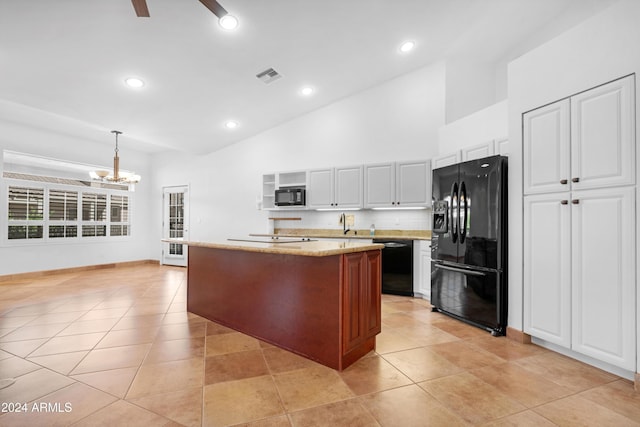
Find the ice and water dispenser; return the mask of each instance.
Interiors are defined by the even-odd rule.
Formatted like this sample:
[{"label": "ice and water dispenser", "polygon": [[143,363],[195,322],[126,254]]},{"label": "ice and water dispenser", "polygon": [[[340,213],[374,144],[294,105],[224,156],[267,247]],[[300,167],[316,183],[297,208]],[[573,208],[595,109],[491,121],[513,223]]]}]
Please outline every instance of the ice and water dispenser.
[{"label": "ice and water dispenser", "polygon": [[433,220],[432,231],[436,233],[447,233],[448,229],[448,205],[447,201],[435,201],[433,204]]}]

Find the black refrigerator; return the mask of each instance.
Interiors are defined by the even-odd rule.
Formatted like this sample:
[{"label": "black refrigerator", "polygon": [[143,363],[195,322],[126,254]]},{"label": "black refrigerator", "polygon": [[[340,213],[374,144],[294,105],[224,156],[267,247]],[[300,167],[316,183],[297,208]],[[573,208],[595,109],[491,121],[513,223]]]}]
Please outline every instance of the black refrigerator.
[{"label": "black refrigerator", "polygon": [[432,258],[431,289],[431,302],[434,311],[439,311],[490,331],[495,337],[506,333],[507,311],[507,158],[502,156],[492,156],[486,158],[469,161],[433,170],[433,215],[431,251]]}]

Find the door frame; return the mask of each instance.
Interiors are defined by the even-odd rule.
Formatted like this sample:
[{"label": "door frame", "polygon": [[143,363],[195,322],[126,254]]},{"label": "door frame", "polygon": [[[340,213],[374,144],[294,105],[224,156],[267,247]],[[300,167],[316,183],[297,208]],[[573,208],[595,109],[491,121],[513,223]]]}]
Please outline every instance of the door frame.
[{"label": "door frame", "polygon": [[[190,193],[190,184],[184,185],[162,186],[162,239],[169,238],[168,234],[169,230],[168,222],[169,214],[167,194],[183,192],[184,196],[183,203],[184,208],[183,215],[183,235],[182,240],[189,241],[190,205],[189,197]],[[188,256],[188,245],[183,245],[182,255],[178,256],[169,254],[170,243],[166,242],[162,242],[162,251],[160,261],[160,265],[187,266]],[[177,191],[170,191],[172,190],[179,190]]]}]

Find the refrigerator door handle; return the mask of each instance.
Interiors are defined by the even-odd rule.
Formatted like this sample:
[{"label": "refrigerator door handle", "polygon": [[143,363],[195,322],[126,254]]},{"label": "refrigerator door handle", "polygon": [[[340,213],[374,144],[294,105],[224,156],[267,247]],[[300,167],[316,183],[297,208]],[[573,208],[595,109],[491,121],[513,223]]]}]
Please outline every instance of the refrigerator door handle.
[{"label": "refrigerator door handle", "polygon": [[468,270],[449,266],[440,264],[435,264],[435,268],[440,269],[461,273],[472,276],[478,276],[482,277],[486,275],[485,273],[478,271]]},{"label": "refrigerator door handle", "polygon": [[451,207],[450,211],[451,217],[452,239],[452,243],[456,243],[458,239],[458,210],[459,212],[458,203],[458,185],[456,181],[452,186],[451,195]]},{"label": "refrigerator door handle", "polygon": [[464,243],[466,236],[467,215],[468,211],[467,196],[466,187],[464,181],[460,184],[459,207],[458,206],[459,212],[458,216],[459,220],[458,230],[459,228],[460,244]]}]

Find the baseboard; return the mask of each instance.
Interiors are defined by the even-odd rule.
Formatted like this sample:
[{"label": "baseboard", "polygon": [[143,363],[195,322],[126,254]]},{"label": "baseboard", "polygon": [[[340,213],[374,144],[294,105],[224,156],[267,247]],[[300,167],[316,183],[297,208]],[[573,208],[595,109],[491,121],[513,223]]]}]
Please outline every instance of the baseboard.
[{"label": "baseboard", "polygon": [[0,275],[0,285],[4,282],[9,282],[37,278],[50,275],[76,273],[80,272],[105,269],[127,267],[148,264],[154,264],[159,265],[159,260],[141,260],[137,261],[133,261],[114,263],[95,265],[76,267],[51,270],[47,270],[34,272],[20,273],[8,275]]},{"label": "baseboard", "polygon": [[508,339],[524,344],[531,344],[531,336],[527,334],[522,331],[509,327],[507,327],[506,335]]},{"label": "baseboard", "polygon": [[636,373],[635,375],[634,382],[634,388],[636,392],[640,392],[640,373]]}]

